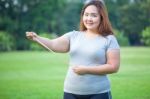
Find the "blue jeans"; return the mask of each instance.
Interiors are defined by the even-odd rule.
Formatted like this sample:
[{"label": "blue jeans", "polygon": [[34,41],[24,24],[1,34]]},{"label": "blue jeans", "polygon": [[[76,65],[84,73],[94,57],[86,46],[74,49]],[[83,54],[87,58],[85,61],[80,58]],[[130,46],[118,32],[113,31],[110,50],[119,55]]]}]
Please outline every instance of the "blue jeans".
[{"label": "blue jeans", "polygon": [[64,99],[112,99],[111,92],[109,92],[97,94],[83,95],[74,94],[70,93],[64,92]]}]

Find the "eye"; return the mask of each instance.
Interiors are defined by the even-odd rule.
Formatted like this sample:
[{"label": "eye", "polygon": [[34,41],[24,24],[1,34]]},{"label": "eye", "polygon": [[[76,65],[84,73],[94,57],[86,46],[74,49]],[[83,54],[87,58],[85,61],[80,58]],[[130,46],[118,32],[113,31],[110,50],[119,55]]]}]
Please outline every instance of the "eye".
[{"label": "eye", "polygon": [[92,17],[97,17],[99,15],[95,14],[91,14]]},{"label": "eye", "polygon": [[84,13],[84,16],[88,16],[88,13]]}]

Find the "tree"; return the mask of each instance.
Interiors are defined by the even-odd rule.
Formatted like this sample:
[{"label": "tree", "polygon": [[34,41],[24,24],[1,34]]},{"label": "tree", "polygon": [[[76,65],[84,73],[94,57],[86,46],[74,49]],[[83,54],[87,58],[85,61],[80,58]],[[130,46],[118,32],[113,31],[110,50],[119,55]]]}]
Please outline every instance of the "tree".
[{"label": "tree", "polygon": [[149,13],[150,5],[150,0],[105,0],[107,5],[110,18],[111,21],[114,28],[118,29],[119,31],[123,31],[124,34],[122,35],[126,35],[129,39],[131,45],[140,45],[142,44],[141,39],[141,31],[146,27],[150,25],[150,11]]},{"label": "tree", "polygon": [[150,21],[149,17],[150,17],[149,11],[150,7],[149,4],[150,6],[150,1],[148,0],[135,0],[135,1],[131,3],[128,5],[126,5],[121,8],[121,16],[122,16],[120,21],[122,25],[121,26],[121,27],[129,38],[131,44],[134,45],[140,45],[142,44],[141,39],[141,31],[146,27],[150,25]]},{"label": "tree", "polygon": [[55,32],[62,31],[58,28],[62,25],[59,24],[60,16],[63,12],[63,8],[65,7],[65,0],[1,0],[0,3],[0,30],[8,32],[9,34],[13,36],[16,41],[14,42],[16,46],[16,49],[19,50],[28,49],[28,47],[29,47],[25,38],[25,31],[45,32]]},{"label": "tree", "polygon": [[127,5],[129,4],[130,0],[104,0],[107,7],[110,20],[114,28],[121,29],[121,21],[120,23],[121,16],[120,12],[122,12],[120,10],[122,6]]}]

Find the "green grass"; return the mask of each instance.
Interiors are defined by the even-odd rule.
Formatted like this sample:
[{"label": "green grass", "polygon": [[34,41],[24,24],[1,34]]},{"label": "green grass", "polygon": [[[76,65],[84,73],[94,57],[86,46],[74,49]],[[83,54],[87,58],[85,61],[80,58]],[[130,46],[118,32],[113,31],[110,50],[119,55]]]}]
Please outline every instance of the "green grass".
[{"label": "green grass", "polygon": [[[50,53],[45,51],[46,52],[10,52],[0,53],[0,99],[62,99],[63,93],[63,84],[65,76],[66,75],[69,58],[67,54]],[[142,47],[132,47],[128,48],[121,48],[121,64],[120,69],[118,73],[109,75],[111,82],[113,99],[150,99],[150,93],[149,95],[150,87],[150,48]]]}]

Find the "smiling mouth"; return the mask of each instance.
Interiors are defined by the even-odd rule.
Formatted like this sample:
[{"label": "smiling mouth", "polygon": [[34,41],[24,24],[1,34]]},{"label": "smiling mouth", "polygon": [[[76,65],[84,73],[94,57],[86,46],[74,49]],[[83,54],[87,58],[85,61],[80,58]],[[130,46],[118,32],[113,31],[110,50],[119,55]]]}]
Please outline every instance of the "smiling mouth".
[{"label": "smiling mouth", "polygon": [[85,23],[88,25],[93,25],[93,23]]}]

